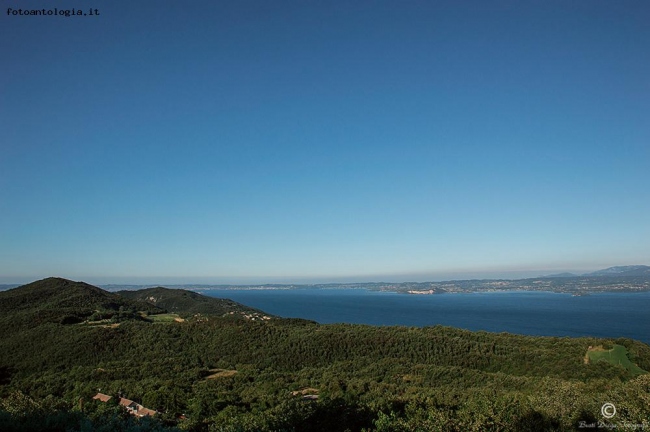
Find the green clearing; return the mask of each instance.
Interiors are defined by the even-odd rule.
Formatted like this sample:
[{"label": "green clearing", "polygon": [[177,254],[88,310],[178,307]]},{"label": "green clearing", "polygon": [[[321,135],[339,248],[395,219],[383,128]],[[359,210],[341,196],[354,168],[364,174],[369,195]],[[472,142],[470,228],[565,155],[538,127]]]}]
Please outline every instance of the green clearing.
[{"label": "green clearing", "polygon": [[224,377],[230,377],[236,374],[237,374],[237,370],[233,370],[214,368],[216,369],[208,369],[211,374],[205,377],[206,380]]},{"label": "green clearing", "polygon": [[182,320],[178,314],[172,313],[164,313],[162,314],[148,315],[147,318],[148,319],[155,323],[169,323]]},{"label": "green clearing", "polygon": [[647,372],[631,362],[628,357],[628,350],[623,346],[615,344],[611,350],[605,350],[601,347],[597,347],[587,350],[587,356],[590,362],[594,363],[600,361],[605,361],[614,365],[619,365],[636,375],[646,374]]}]

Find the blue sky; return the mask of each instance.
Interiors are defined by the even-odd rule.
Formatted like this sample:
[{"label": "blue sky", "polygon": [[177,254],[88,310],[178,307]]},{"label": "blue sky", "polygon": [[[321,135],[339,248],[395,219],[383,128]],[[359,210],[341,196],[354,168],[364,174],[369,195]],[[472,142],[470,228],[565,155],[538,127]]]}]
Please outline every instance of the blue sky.
[{"label": "blue sky", "polygon": [[[592,270],[613,265],[650,264],[650,8],[648,1],[442,2],[259,2],[97,1],[82,3],[101,11],[98,17],[39,17],[2,14],[0,26],[0,201],[0,282],[19,283],[54,275],[92,282],[191,282],[220,283],[405,280],[536,275],[551,271]],[[6,8],[44,7],[31,1],[1,0]],[[58,0],[47,7],[72,8],[80,4]]]}]

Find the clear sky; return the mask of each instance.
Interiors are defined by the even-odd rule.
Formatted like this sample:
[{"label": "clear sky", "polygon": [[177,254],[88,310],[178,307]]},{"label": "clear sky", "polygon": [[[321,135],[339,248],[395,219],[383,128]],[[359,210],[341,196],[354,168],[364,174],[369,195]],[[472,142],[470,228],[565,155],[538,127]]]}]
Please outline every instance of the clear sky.
[{"label": "clear sky", "polygon": [[[408,280],[521,275],[650,263],[650,1],[242,1],[2,0],[0,23],[0,282],[19,283],[53,275],[92,282],[192,282],[219,283]],[[98,8],[100,17],[15,16],[6,8]]]}]

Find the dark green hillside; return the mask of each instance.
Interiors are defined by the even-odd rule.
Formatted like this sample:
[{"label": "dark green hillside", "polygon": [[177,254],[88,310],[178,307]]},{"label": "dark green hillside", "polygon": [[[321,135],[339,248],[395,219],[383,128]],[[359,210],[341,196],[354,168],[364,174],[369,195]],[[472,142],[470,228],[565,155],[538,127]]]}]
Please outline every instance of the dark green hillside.
[{"label": "dark green hillside", "polygon": [[220,299],[207,296],[191,291],[180,289],[172,289],[161,287],[157,287],[133,291],[119,291],[115,293],[132,300],[143,301],[170,312],[176,313],[182,316],[189,316],[197,314],[206,315],[214,315],[219,316],[232,313],[239,316],[247,314],[262,315],[271,316],[259,310],[248,307],[228,299]]},{"label": "dark green hillside", "polygon": [[[53,320],[28,328],[10,327],[0,339],[0,430],[95,430],[108,424],[104,430],[161,430],[171,427],[197,432],[220,431],[386,432],[391,431],[497,431],[580,430],[578,425],[603,421],[600,409],[605,402],[615,404],[618,414],[605,422],[623,429],[625,425],[650,425],[650,374],[618,364],[630,362],[647,371],[650,360],[650,346],[630,339],[562,338],[535,337],[467,331],[441,326],[422,328],[355,325],[321,325],[308,321],[277,318],[270,320],[234,319],[229,314],[158,324],[144,320],[123,320],[119,326],[65,325]],[[161,413],[157,420],[136,421],[117,407],[90,400],[98,390],[111,395],[119,393]],[[584,361],[590,347],[609,346],[620,345],[618,362]],[[39,314],[38,303],[13,309],[0,297],[5,324],[26,313]],[[151,297],[170,294],[173,299],[178,293],[157,289]],[[70,289],[71,299],[59,299],[62,304],[76,303],[74,291]],[[102,297],[101,291],[89,291]]]},{"label": "dark green hillside", "polygon": [[[135,318],[139,316],[135,312],[160,313],[161,309],[147,303],[127,299],[83,282],[76,282],[61,278],[48,278],[5,291],[0,292],[0,323],[10,320],[9,326],[16,328],[37,326],[45,322],[58,322],[66,324],[77,323],[87,319],[111,318],[120,314],[125,318],[131,317]],[[0,332],[5,332],[8,327],[4,326]]]}]

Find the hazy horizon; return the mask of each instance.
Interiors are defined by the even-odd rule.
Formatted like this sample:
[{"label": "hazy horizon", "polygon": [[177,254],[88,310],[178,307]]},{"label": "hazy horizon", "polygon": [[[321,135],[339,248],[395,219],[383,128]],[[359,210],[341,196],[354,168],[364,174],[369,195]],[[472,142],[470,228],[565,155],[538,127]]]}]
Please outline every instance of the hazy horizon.
[{"label": "hazy horizon", "polygon": [[[160,277],[152,276],[88,276],[52,274],[28,277],[24,276],[0,276],[0,284],[24,284],[49,277],[61,277],[67,279],[81,281],[96,285],[152,285],[156,284],[165,285],[222,285],[291,284],[363,283],[386,282],[390,283],[413,282],[437,282],[455,280],[488,279],[519,279],[532,278],[562,273],[573,273],[578,275],[595,271],[614,266],[615,265],[577,269],[512,270],[503,271],[491,270],[459,271],[404,275],[406,274],[362,275],[355,276],[309,277],[292,276],[282,277],[228,277],[206,276],[164,276]],[[632,265],[646,265],[644,264],[628,264]]]}]

